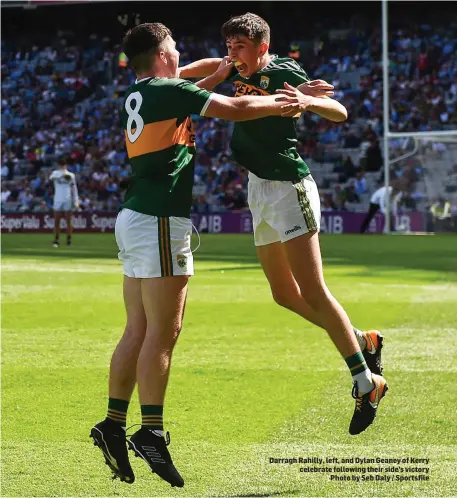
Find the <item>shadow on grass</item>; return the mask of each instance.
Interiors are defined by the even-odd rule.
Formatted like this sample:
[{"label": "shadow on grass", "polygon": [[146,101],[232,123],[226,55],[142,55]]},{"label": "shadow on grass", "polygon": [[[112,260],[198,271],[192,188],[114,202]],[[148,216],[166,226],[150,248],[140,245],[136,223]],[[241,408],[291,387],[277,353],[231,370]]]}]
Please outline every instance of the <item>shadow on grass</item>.
[{"label": "shadow on grass", "polygon": [[[457,236],[399,236],[327,235],[323,235],[320,240],[322,255],[325,267],[348,267],[348,275],[370,278],[382,277],[383,272],[394,272],[400,270],[414,270],[431,273],[428,275],[421,274],[418,278],[433,281],[445,279],[457,281]],[[195,261],[217,261],[234,264],[228,268],[224,267],[212,268],[211,271],[229,270],[251,270],[259,267],[259,263],[250,236],[224,236],[210,235],[202,241],[202,246],[195,255]]]},{"label": "shadow on grass", "polygon": [[[441,279],[457,281],[457,236],[392,236],[330,235],[326,234],[321,237],[321,247],[325,267],[358,267],[352,274],[372,278],[380,277],[384,271],[413,270],[431,272],[429,276],[421,274],[420,279],[436,280]],[[2,251],[3,257],[70,260],[85,259],[116,259],[118,251],[113,234],[75,234],[71,248],[66,246],[64,236],[60,248],[55,249],[51,247],[52,237],[48,234],[2,234]],[[210,262],[232,263],[229,267],[213,268],[207,271],[234,270],[250,270],[259,268],[259,263],[251,235],[223,234],[203,234],[200,248],[194,255],[196,262]],[[196,240],[192,239],[192,247],[196,247]]]}]

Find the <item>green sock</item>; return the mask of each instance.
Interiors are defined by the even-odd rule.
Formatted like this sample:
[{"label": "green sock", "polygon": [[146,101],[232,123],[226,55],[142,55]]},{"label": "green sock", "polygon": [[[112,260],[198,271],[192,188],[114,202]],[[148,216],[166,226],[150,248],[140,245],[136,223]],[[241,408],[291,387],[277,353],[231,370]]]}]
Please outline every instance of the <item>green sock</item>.
[{"label": "green sock", "polygon": [[142,422],[142,426],[148,429],[157,430],[163,431],[163,405],[141,405]]},{"label": "green sock", "polygon": [[107,416],[107,418],[114,421],[120,423],[124,428],[126,425],[126,420],[129,403],[129,401],[113,398],[109,398]]},{"label": "green sock", "polygon": [[371,372],[368,368],[362,353],[358,352],[353,355],[345,358],[345,360],[353,378],[353,382],[357,382],[358,389],[360,394],[363,394],[369,392],[373,389],[373,384],[371,376]]},{"label": "green sock", "polygon": [[362,352],[365,348],[366,350],[367,345],[366,341],[363,335],[362,331],[355,327],[353,327],[354,334],[355,334],[360,348],[361,348]]}]

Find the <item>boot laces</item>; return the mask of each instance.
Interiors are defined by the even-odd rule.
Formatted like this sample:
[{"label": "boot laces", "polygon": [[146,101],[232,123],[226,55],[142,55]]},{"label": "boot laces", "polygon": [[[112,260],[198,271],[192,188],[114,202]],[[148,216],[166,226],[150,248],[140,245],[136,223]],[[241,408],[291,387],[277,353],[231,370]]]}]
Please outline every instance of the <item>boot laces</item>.
[{"label": "boot laces", "polygon": [[352,391],[352,396],[356,401],[356,410],[361,412],[363,403],[363,398],[357,394],[359,394],[359,391],[357,383],[357,382],[354,382],[353,388]]}]

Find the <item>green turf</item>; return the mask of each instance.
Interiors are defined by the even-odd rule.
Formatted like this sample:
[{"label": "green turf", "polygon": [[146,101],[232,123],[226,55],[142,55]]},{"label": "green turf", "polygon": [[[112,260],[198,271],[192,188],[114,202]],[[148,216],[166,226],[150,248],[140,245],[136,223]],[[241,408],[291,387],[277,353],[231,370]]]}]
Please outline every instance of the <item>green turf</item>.
[{"label": "green turf", "polygon": [[[123,326],[124,312],[121,297],[122,273],[112,235],[75,235],[72,248],[51,249],[49,235],[3,235],[2,308],[2,496],[371,496],[452,496],[456,494],[457,394],[456,386],[457,328],[457,237],[322,236],[326,277],[330,287],[348,311],[355,326],[381,328],[386,338],[385,371],[391,390],[383,402],[376,423],[363,434],[353,438],[346,433],[353,408],[351,379],[341,358],[323,332],[274,304],[256,259],[250,236],[204,235],[196,259],[196,276],[192,278],[183,332],[175,352],[164,420],[172,438],[171,452],[187,486],[176,491],[150,473],[143,461],[132,462],[138,479],[132,487],[110,479],[98,450],[88,441],[89,428],[105,416],[108,363]],[[300,465],[269,464],[269,458],[315,457],[430,458],[430,482],[333,482],[327,474],[299,473]],[[127,423],[140,422],[136,393]]]}]

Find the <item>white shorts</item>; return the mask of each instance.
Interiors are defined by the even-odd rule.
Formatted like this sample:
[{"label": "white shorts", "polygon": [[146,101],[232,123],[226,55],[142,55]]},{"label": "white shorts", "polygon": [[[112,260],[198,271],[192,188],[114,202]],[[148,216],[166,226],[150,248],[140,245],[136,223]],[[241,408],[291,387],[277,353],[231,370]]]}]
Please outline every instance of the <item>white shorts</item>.
[{"label": "white shorts", "polygon": [[148,278],[185,275],[193,275],[193,256],[191,250],[191,242],[192,224],[190,218],[178,217],[157,217],[136,212],[129,209],[123,209],[117,216],[115,227],[115,236],[119,251],[118,257],[123,263],[124,274],[129,277],[138,278]]},{"label": "white shorts", "polygon": [[60,200],[55,200],[53,205],[54,211],[73,211],[73,202],[70,200],[66,200],[58,201]]},{"label": "white shorts", "polygon": [[250,172],[248,188],[248,203],[252,214],[255,245],[262,246],[277,242],[285,242],[309,232],[320,231],[320,200],[317,186],[311,175],[296,183],[289,181],[276,181],[260,179]]}]

